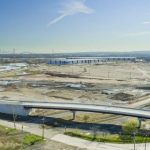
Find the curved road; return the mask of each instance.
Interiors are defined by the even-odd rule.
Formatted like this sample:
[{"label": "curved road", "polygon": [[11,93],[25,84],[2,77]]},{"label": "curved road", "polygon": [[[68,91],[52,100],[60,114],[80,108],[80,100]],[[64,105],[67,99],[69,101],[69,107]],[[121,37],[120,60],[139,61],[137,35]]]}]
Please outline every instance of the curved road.
[{"label": "curved road", "polygon": [[32,108],[47,109],[58,109],[62,110],[79,111],[92,112],[103,113],[114,114],[118,115],[131,116],[141,118],[150,119],[150,111],[148,110],[137,109],[121,107],[112,106],[98,105],[85,104],[69,103],[62,103],[38,102],[23,102],[22,104],[24,108],[28,109]]}]

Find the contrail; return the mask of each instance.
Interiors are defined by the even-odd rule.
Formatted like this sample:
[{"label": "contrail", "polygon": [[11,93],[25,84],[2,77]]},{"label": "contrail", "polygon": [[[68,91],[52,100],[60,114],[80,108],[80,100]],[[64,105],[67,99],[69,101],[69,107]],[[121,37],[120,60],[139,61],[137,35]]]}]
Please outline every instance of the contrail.
[{"label": "contrail", "polygon": [[67,16],[67,15],[64,14],[56,18],[50,22],[48,23],[48,27],[49,26],[58,22],[63,19],[63,18]]},{"label": "contrail", "polygon": [[66,4],[65,2],[63,7],[62,10],[59,11],[60,14],[61,15],[56,18],[50,21],[47,25],[50,26],[53,24],[54,24],[62,20],[66,17],[68,16],[72,16],[79,13],[90,14],[94,12],[95,11],[91,8],[90,8],[85,4],[86,0],[69,0],[71,1],[67,1]]}]

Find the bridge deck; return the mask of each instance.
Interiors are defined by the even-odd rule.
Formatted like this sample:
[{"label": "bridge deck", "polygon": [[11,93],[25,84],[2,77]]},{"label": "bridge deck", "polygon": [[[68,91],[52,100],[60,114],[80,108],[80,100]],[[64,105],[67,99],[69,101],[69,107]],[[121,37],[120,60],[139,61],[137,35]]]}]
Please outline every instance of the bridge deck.
[{"label": "bridge deck", "polygon": [[148,110],[137,109],[121,107],[114,106],[96,105],[85,104],[67,103],[62,103],[42,102],[23,102],[22,104],[24,108],[31,108],[48,109],[58,109],[62,110],[79,111],[92,112],[103,113],[114,114],[119,115],[130,116],[142,118],[150,119],[150,111]]}]

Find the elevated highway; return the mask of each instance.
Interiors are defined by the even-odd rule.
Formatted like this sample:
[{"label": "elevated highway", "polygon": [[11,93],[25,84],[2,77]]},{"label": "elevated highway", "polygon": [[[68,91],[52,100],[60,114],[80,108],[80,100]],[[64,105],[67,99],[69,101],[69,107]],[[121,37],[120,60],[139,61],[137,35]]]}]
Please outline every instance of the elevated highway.
[{"label": "elevated highway", "polygon": [[103,113],[112,114],[128,116],[136,117],[141,118],[150,119],[150,111],[148,110],[137,109],[121,107],[113,106],[98,105],[86,104],[68,103],[57,103],[37,102],[23,102],[22,105],[25,109],[39,108],[40,109],[56,109],[61,110],[78,111],[90,112]]},{"label": "elevated highway", "polygon": [[[133,108],[120,107],[116,106],[98,105],[88,104],[70,103],[62,103],[56,102],[58,103],[50,102],[12,102],[8,101],[6,102],[0,102],[0,113],[10,114],[14,114],[18,115],[25,116],[29,115],[33,108],[34,109],[53,109],[62,110],[66,110],[74,112],[79,111],[87,112],[91,112],[102,113],[119,115],[130,116],[139,118],[150,119],[150,110],[137,109]],[[75,113],[74,114],[75,116]]]}]

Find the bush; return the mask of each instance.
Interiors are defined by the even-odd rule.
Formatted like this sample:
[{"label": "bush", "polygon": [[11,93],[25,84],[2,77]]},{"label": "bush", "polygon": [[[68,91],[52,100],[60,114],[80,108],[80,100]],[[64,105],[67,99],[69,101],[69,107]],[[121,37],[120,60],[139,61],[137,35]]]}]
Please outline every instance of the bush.
[{"label": "bush", "polygon": [[83,118],[84,122],[87,122],[90,117],[88,116],[90,115],[84,115]]},{"label": "bush", "polygon": [[[63,134],[68,135],[69,135],[69,136],[81,138],[86,140],[100,142],[115,143],[134,143],[133,139],[123,139],[117,134],[111,134],[104,137],[105,136],[99,135],[97,135],[94,139],[93,135],[90,134],[88,135],[84,133],[82,133],[75,131],[76,132],[70,131],[68,131]],[[142,136],[135,136],[135,139],[136,143],[145,143],[145,141],[148,142],[150,142],[150,136],[146,137],[146,138]]]}]

